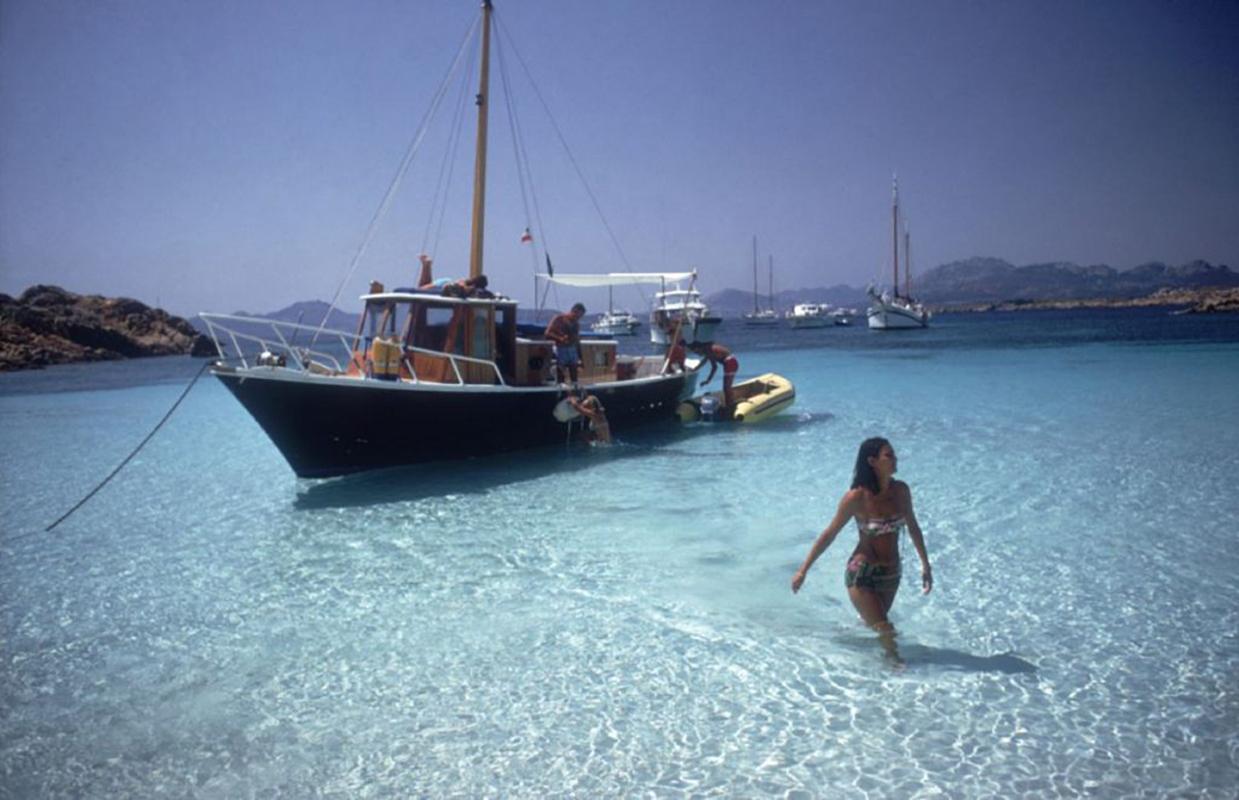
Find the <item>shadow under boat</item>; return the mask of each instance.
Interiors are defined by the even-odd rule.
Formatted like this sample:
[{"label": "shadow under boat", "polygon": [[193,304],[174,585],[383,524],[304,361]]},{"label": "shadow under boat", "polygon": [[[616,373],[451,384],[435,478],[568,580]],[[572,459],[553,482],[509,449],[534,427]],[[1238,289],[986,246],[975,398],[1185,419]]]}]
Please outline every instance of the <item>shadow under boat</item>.
[{"label": "shadow under boat", "polygon": [[329,479],[301,481],[293,505],[298,510],[346,508],[412,501],[448,495],[476,495],[506,485],[574,472],[601,464],[675,454],[668,446],[710,433],[709,428],[683,425],[671,420],[663,424],[647,425],[624,434],[609,446],[593,446],[578,440],[565,438],[564,444],[502,454],[366,471]]}]

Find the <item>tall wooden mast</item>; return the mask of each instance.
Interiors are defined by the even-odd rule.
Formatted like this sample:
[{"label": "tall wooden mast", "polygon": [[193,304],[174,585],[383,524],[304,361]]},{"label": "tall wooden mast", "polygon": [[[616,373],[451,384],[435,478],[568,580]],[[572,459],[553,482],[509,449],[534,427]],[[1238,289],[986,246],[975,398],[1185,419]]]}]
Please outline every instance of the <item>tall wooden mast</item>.
[{"label": "tall wooden mast", "polygon": [[893,179],[892,202],[893,246],[893,257],[894,273],[893,277],[892,290],[894,296],[898,297],[899,277],[899,254],[898,231],[898,198],[897,175]]},{"label": "tall wooden mast", "polygon": [[479,89],[476,98],[478,113],[472,222],[472,229],[469,276],[475,278],[483,273],[484,226],[487,141],[489,56],[492,7],[492,0],[482,0],[482,48]]}]

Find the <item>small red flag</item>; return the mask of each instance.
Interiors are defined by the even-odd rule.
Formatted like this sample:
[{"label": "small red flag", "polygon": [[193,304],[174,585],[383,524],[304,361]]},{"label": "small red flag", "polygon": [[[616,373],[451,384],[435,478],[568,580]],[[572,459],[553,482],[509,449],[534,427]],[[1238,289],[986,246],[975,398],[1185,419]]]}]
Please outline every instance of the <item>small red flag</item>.
[{"label": "small red flag", "polygon": [[521,243],[528,243],[533,241],[532,235],[528,227],[526,227],[520,239]]}]

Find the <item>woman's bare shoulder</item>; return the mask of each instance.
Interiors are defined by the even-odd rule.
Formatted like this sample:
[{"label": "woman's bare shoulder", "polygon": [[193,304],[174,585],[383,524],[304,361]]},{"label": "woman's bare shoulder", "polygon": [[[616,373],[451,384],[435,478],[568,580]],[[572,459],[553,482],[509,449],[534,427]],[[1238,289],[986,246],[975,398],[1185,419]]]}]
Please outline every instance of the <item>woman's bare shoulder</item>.
[{"label": "woman's bare shoulder", "polygon": [[846,492],[841,501],[840,505],[849,508],[860,508],[863,504],[868,493],[863,487],[855,487]]}]

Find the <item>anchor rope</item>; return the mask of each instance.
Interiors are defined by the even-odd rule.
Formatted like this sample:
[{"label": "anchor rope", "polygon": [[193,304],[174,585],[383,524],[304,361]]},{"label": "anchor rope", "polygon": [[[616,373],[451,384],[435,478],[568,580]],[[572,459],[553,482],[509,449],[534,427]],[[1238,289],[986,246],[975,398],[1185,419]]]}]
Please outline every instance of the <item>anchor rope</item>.
[{"label": "anchor rope", "polygon": [[[80,508],[108,484],[145,446],[170,418],[208,367],[216,361],[206,360],[181,394],[155,426],[130,454],[90,492],[56,520],[44,529],[44,533],[50,532]],[[30,536],[32,532],[23,536],[13,537],[10,541]]]}]

